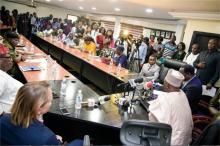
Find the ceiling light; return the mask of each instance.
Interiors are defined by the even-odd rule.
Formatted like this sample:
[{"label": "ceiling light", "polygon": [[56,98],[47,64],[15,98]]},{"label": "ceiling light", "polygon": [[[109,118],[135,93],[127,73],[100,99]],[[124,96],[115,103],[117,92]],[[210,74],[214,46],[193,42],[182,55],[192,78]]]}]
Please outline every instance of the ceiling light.
[{"label": "ceiling light", "polygon": [[92,10],[96,10],[96,7],[92,7]]},{"label": "ceiling light", "polygon": [[145,11],[145,12],[150,13],[154,12],[153,11],[151,8],[147,8]]},{"label": "ceiling light", "polygon": [[64,0],[59,0],[61,2]]},{"label": "ceiling light", "polygon": [[120,11],[120,8],[116,8],[113,10],[117,11]]},{"label": "ceiling light", "polygon": [[50,2],[50,0],[45,0],[48,2]]},{"label": "ceiling light", "polygon": [[79,9],[81,10],[85,9],[81,6],[79,6]]}]

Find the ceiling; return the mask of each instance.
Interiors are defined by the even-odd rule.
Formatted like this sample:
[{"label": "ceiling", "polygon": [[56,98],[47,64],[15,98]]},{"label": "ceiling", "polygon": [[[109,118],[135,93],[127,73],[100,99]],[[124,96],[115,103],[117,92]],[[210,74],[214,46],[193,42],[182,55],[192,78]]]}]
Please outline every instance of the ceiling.
[{"label": "ceiling", "polygon": [[[46,0],[34,0],[35,2],[40,3],[61,7],[67,9],[80,11],[86,13],[93,15],[106,16],[116,16],[136,18],[153,20],[166,21],[177,21],[180,20],[174,17],[173,13],[200,13],[198,14],[205,13],[203,14],[209,13],[220,14],[220,0],[50,0],[49,2]],[[148,7],[154,11],[151,13],[147,13],[146,10]],[[30,1],[32,0],[16,0],[19,1]],[[120,11],[115,11],[116,8],[120,9]]]}]

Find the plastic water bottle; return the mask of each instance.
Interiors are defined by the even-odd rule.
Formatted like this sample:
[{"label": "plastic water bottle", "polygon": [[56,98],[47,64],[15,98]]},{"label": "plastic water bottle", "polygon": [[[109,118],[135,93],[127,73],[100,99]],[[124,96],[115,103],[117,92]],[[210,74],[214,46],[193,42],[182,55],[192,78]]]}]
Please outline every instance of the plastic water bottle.
[{"label": "plastic water bottle", "polygon": [[121,70],[121,64],[119,63],[117,67],[117,69],[116,74],[119,75]]},{"label": "plastic water bottle", "polygon": [[66,94],[66,90],[67,88],[68,78],[67,77],[64,77],[61,83],[60,94],[60,96],[64,96],[65,98]]},{"label": "plastic water bottle", "polygon": [[68,85],[68,81],[67,77],[64,77],[61,83],[60,94],[59,106],[60,108],[64,108],[65,107],[64,100],[66,96],[66,90]]},{"label": "plastic water bottle", "polygon": [[81,105],[83,97],[82,90],[78,90],[78,92],[76,96],[75,103],[75,109],[81,109],[82,105]]},{"label": "plastic water bottle", "polygon": [[113,61],[113,59],[111,58],[108,69],[110,73],[112,71]]}]

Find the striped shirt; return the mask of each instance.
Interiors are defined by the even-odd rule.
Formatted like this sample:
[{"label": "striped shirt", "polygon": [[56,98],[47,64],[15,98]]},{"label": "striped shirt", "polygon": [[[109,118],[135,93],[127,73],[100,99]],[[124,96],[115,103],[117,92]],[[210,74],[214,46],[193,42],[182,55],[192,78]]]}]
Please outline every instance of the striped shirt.
[{"label": "striped shirt", "polygon": [[164,57],[172,57],[175,52],[177,51],[177,47],[176,44],[174,44],[169,41],[170,42],[167,42],[164,46],[163,58]]}]

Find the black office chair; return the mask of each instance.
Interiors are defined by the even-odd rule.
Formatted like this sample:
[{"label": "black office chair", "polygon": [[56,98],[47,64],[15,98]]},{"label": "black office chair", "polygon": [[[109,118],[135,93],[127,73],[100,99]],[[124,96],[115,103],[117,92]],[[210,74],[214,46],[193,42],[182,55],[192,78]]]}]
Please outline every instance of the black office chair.
[{"label": "black office chair", "polygon": [[182,67],[186,65],[187,63],[180,61],[172,59],[166,58],[164,61],[164,66],[168,68],[172,68],[173,69],[178,70]]},{"label": "black office chair", "polygon": [[152,122],[148,121],[136,120],[129,120],[125,122],[124,122],[120,131],[120,138],[121,142],[125,145],[133,145],[152,146],[170,146],[172,129],[170,125],[161,123]]}]

